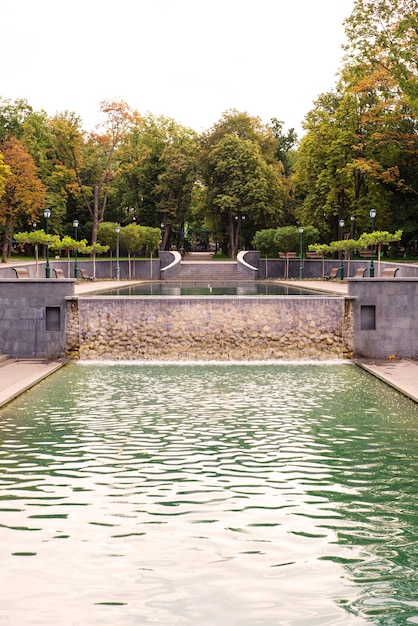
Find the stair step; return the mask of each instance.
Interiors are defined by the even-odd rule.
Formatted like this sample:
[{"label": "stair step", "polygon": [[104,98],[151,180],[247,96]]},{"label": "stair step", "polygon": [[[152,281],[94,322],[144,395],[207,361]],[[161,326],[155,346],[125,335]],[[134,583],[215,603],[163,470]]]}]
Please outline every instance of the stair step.
[{"label": "stair step", "polygon": [[173,282],[177,281],[214,282],[237,281],[244,280],[244,277],[239,273],[236,262],[206,262],[187,262],[181,264],[181,267],[179,275],[171,279]]}]

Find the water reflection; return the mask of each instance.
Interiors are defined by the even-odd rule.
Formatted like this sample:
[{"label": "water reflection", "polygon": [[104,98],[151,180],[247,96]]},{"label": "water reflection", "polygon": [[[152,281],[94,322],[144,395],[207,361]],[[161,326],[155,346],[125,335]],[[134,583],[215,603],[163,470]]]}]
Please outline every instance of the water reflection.
[{"label": "water reflection", "polygon": [[14,624],[230,624],[249,625],[397,624],[418,623],[417,564],[417,406],[350,365],[341,366],[273,365],[126,365],[98,366],[71,365],[0,411],[1,508],[2,598],[0,618]]},{"label": "water reflection", "polygon": [[234,283],[219,283],[215,282],[207,283],[189,283],[185,282],[181,283],[170,282],[162,283],[157,282],[141,283],[120,288],[99,292],[94,295],[101,296],[218,296],[243,296],[260,295],[277,296],[296,295],[305,296],[314,295],[318,296],[318,291],[313,291],[283,284],[266,281],[258,281],[244,282]]}]

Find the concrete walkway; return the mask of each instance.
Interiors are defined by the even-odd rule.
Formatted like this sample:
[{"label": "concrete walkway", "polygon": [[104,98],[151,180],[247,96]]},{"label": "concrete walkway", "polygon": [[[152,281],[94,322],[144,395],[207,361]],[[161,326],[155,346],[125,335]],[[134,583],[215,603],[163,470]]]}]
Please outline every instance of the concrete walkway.
[{"label": "concrete walkway", "polygon": [[65,362],[60,360],[54,361],[38,359],[26,360],[19,360],[9,359],[0,363],[0,407],[9,402],[63,366]]},{"label": "concrete walkway", "polygon": [[309,289],[317,291],[341,295],[348,295],[348,285],[345,281],[333,280],[329,281],[312,279],[308,280],[289,280],[275,279],[275,281],[294,287],[305,289]]},{"label": "concrete walkway", "polygon": [[354,359],[354,362],[359,366],[382,381],[388,384],[408,397],[418,403],[418,361],[414,361],[409,359],[388,360],[370,359]]},{"label": "concrete walkway", "polygon": [[74,286],[74,295],[82,295],[115,289],[128,287],[131,285],[137,284],[142,282],[146,282],[145,280],[141,280],[118,280],[101,280],[81,282],[76,282]]}]

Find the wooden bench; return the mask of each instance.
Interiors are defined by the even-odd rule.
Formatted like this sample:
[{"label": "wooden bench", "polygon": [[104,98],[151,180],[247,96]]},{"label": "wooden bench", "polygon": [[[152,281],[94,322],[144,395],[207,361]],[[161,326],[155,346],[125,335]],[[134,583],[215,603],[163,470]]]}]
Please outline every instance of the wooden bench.
[{"label": "wooden bench", "polygon": [[371,258],[372,254],[372,251],[370,250],[360,250],[359,253],[360,258]]},{"label": "wooden bench", "polygon": [[328,280],[332,279],[337,278],[338,272],[338,268],[332,268],[328,276],[324,276],[325,281],[326,280]]},{"label": "wooden bench", "polygon": [[53,270],[55,273],[56,278],[65,278],[65,277],[64,273],[62,269],[57,269],[53,268]]},{"label": "wooden bench", "polygon": [[306,258],[311,259],[322,259],[323,257],[323,255],[319,253],[313,252],[308,252],[310,251],[306,252]]},{"label": "wooden bench", "polygon": [[16,275],[16,278],[29,278],[29,273],[27,269],[25,268],[11,268],[15,271]]},{"label": "wooden bench", "polygon": [[366,268],[358,268],[355,273],[354,276],[354,278],[360,278],[364,277],[367,270]]},{"label": "wooden bench", "polygon": [[286,252],[288,253],[279,252],[279,258],[284,259],[295,259],[299,258],[296,252]]},{"label": "wooden bench", "polygon": [[79,269],[81,276],[84,280],[93,281],[96,279],[94,277],[89,275],[86,269]]},{"label": "wooden bench", "polygon": [[395,277],[397,273],[399,270],[399,268],[384,268],[381,275],[384,278],[388,278]]}]

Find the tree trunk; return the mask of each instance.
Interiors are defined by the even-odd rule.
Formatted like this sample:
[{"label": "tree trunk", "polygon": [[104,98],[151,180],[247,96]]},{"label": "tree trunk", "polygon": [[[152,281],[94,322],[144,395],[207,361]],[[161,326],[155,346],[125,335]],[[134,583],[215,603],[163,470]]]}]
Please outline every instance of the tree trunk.
[{"label": "tree trunk", "polygon": [[1,262],[3,263],[7,263],[7,260],[10,247],[10,215],[6,213],[6,217],[4,231],[4,239],[2,249],[2,258]]},{"label": "tree trunk", "polygon": [[162,223],[163,233],[161,245],[161,250],[166,250],[169,240],[171,232],[171,227],[168,223],[167,225],[166,215],[164,214],[163,222]]},{"label": "tree trunk", "polygon": [[230,227],[230,244],[231,242],[230,254],[231,258],[235,258],[237,254],[238,248],[238,230],[235,226],[235,222],[237,221],[232,213],[231,213],[229,217]]}]

